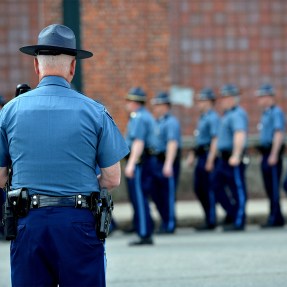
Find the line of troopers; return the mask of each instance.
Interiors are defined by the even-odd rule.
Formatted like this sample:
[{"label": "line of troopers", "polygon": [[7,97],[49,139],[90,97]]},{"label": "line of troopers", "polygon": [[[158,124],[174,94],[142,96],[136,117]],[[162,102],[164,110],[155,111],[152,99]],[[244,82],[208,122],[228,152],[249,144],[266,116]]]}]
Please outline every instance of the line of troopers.
[{"label": "line of troopers", "polygon": [[[196,101],[196,106],[201,114],[198,120],[195,134],[195,147],[188,155],[186,161],[191,166],[196,158],[194,173],[194,190],[203,208],[205,215],[205,225],[198,228],[198,230],[213,230],[217,226],[216,217],[216,203],[220,203],[226,213],[223,227],[223,231],[241,231],[245,229],[247,192],[245,178],[245,170],[247,165],[246,148],[248,129],[248,116],[246,112],[239,104],[240,93],[238,88],[232,84],[225,84],[220,91],[220,97],[216,98],[215,93],[209,88],[202,89]],[[146,93],[140,88],[132,88],[127,96],[127,109],[130,113],[130,119],[127,126],[126,139],[131,151],[125,169],[130,199],[134,209],[133,227],[140,239],[129,245],[140,245],[153,244],[152,237],[154,226],[149,209],[149,196],[153,200],[159,212],[162,222],[160,228],[156,233],[174,233],[176,227],[175,208],[175,194],[179,175],[180,163],[181,140],[179,121],[170,113],[171,104],[168,93],[162,92],[156,95],[151,101],[155,118],[145,107]],[[258,104],[264,109],[258,126],[259,134],[259,144],[258,149],[262,155],[261,170],[265,190],[270,202],[270,212],[267,220],[262,228],[279,227],[285,224],[280,205],[280,184],[284,147],[285,119],[283,111],[275,102],[275,92],[273,86],[269,84],[263,84],[256,92],[258,99]],[[223,112],[221,117],[215,110],[215,100]],[[284,182],[284,187],[287,192],[287,177]]]},{"label": "line of troopers", "polygon": [[[215,207],[216,203],[220,203],[226,213],[223,229],[225,231],[242,231],[245,227],[246,215],[245,211],[247,196],[245,177],[245,171],[248,160],[246,156],[246,148],[248,128],[248,117],[246,112],[239,104],[240,91],[235,85],[227,84],[220,89],[220,96],[217,100],[219,108],[224,112],[220,118],[214,108],[216,98],[214,92],[210,89],[203,89],[200,93],[197,105],[201,113],[198,123],[195,136],[196,148],[188,157],[187,162],[192,165],[194,155],[198,158],[194,172],[194,190],[205,212],[205,225],[199,230],[213,230],[216,226],[216,220]],[[284,113],[275,101],[275,92],[273,86],[269,84],[263,84],[256,92],[259,105],[263,110],[258,126],[259,132],[259,144],[257,148],[262,155],[261,170],[265,190],[270,202],[270,212],[266,222],[261,228],[281,227],[285,224],[280,205],[280,184],[284,147],[285,119]],[[287,177],[284,183],[284,187],[287,191]]]}]

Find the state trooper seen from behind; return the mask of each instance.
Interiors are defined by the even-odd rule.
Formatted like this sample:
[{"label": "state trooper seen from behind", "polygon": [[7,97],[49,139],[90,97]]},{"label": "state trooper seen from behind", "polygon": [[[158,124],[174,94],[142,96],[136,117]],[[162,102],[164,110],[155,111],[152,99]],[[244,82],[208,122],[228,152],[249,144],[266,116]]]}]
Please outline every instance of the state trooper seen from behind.
[{"label": "state trooper seen from behind", "polygon": [[[0,188],[0,240],[3,234],[2,217],[2,207],[4,203],[5,199],[4,193],[2,188]],[[6,103],[6,101],[5,101],[3,96],[0,96],[0,111]]]},{"label": "state trooper seen from behind", "polygon": [[[11,241],[11,267],[12,287],[63,286],[106,286],[105,270],[106,272],[105,241],[100,239],[94,227],[98,224],[98,218],[95,213],[98,207],[100,190],[106,188],[110,190],[120,185],[120,160],[128,154],[129,150],[115,123],[103,105],[72,89],[70,84],[75,72],[76,60],[92,57],[92,52],[77,49],[75,35],[71,29],[63,25],[53,24],[43,29],[38,36],[38,45],[20,47],[20,51],[34,57],[34,67],[39,80],[38,87],[18,96],[5,105],[1,112],[0,121],[0,181],[2,188],[7,180],[8,167],[12,164],[13,172],[11,188],[11,195],[19,190],[30,196],[25,202],[19,197],[15,207],[16,212],[25,204],[25,214],[18,218],[18,233],[16,239]],[[99,166],[101,175],[97,178],[95,166]]]},{"label": "state trooper seen from behind", "polygon": [[188,165],[192,165],[195,156],[197,159],[193,177],[194,187],[194,191],[202,206],[205,214],[205,225],[195,228],[198,230],[213,230],[216,226],[216,201],[213,189],[211,187],[210,179],[214,169],[216,154],[217,137],[219,124],[219,116],[214,109],[214,105],[216,97],[212,89],[208,88],[205,88],[201,90],[195,107],[198,108],[201,114],[198,120],[197,127],[194,133],[195,141],[195,148],[188,154],[187,161]]},{"label": "state trooper seen from behind", "polygon": [[220,121],[217,145],[218,155],[218,159],[212,179],[212,186],[217,200],[222,206],[226,212],[225,224],[224,231],[230,231],[235,230],[239,231],[245,229],[245,211],[247,195],[245,180],[245,165],[243,162],[247,139],[248,119],[245,110],[239,106],[239,90],[235,85],[227,84],[221,88],[221,95],[218,100],[218,105],[223,111],[223,115]]},{"label": "state trooper seen from behind", "polygon": [[263,228],[284,226],[284,218],[281,211],[280,202],[280,181],[282,170],[284,147],[285,121],[285,117],[283,112],[279,106],[275,102],[275,92],[273,87],[269,84],[263,84],[257,91],[258,104],[264,109],[258,126],[259,132],[259,146],[258,148],[262,155],[261,169],[264,186],[270,202],[270,213],[266,223],[262,226]]}]

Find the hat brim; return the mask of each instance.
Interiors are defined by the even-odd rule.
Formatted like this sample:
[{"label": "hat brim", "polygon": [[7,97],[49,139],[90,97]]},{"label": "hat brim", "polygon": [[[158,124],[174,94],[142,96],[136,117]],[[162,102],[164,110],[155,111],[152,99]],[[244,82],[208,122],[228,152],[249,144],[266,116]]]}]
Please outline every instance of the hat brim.
[{"label": "hat brim", "polygon": [[164,100],[156,99],[152,99],[151,102],[152,105],[168,104],[171,104],[171,101],[169,100],[162,99]]},{"label": "hat brim", "polygon": [[44,45],[34,45],[30,46],[26,46],[22,47],[19,49],[22,53],[27,54],[32,56],[36,56],[38,53],[38,51],[58,51],[62,53],[62,54],[66,54],[75,56],[78,59],[84,59],[89,58],[93,56],[93,53],[88,51],[77,49],[73,49],[60,47],[56,46]]}]

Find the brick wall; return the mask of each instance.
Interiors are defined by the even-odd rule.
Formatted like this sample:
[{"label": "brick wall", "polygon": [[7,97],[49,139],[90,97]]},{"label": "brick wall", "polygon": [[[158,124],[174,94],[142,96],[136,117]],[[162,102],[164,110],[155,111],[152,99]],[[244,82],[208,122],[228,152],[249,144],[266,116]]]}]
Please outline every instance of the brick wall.
[{"label": "brick wall", "polygon": [[[248,111],[250,118],[250,132],[255,134],[258,118],[260,113],[254,97],[254,91],[263,80],[273,83],[278,93],[278,102],[287,111],[287,82],[285,76],[287,69],[287,41],[285,37],[287,30],[287,1],[281,0],[153,0],[137,1],[132,0],[81,0],[82,48],[92,50],[95,56],[91,59],[83,61],[83,91],[91,97],[99,100],[105,103],[123,132],[127,119],[127,115],[124,108],[125,102],[124,97],[131,86],[140,85],[147,91],[149,99],[159,90],[168,88],[172,85],[180,85],[194,88],[196,92],[204,86],[211,86],[218,90],[221,85],[227,82],[237,83],[242,91],[242,104]],[[17,83],[26,82],[34,86],[38,83],[34,74],[32,58],[18,53],[19,46],[35,43],[39,31],[45,26],[52,23],[62,23],[62,0],[1,0],[0,5],[0,94],[12,99]],[[180,118],[185,136],[192,134],[198,113],[195,108],[174,107],[174,112]]]},{"label": "brick wall", "polygon": [[98,1],[82,1],[82,23],[83,47],[90,49],[94,52],[95,56],[91,61],[87,61],[84,67],[85,76],[84,81],[85,90],[87,94],[105,103],[123,131],[127,119],[127,115],[124,107],[125,103],[124,99],[129,89],[133,86],[140,85],[147,91],[149,98],[152,97],[155,91],[169,88],[170,82],[169,69],[170,71],[168,48],[170,40],[169,25],[167,14],[168,9],[167,0],[157,1],[149,1],[102,0]]},{"label": "brick wall", "polygon": [[[204,0],[178,0],[172,2],[171,22],[173,22],[171,48],[172,52],[171,61],[172,83],[192,87],[198,90],[205,86],[210,86],[218,90],[221,85],[228,82],[236,83],[242,90],[242,105],[247,109],[250,119],[250,132],[255,133],[260,111],[254,97],[254,91],[262,82],[269,82],[276,86],[278,103],[287,111],[287,82],[285,77],[287,70],[287,41],[286,37],[287,27],[287,1],[279,0]],[[194,124],[193,119],[198,116],[196,109],[191,109],[189,117],[185,117],[184,128],[186,134],[190,133]]]}]

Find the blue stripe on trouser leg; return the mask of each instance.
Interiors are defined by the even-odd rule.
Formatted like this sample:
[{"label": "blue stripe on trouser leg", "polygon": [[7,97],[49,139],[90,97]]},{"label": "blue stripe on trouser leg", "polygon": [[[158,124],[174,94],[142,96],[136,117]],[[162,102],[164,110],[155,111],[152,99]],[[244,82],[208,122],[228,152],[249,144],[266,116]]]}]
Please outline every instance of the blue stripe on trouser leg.
[{"label": "blue stripe on trouser leg", "polygon": [[91,212],[87,209],[79,209],[66,207],[62,208],[58,207],[47,207],[31,210],[28,217],[18,219],[18,234],[16,240],[11,242],[11,275],[13,287],[27,286],[32,287],[56,287],[57,285],[65,287],[80,287],[84,286],[88,287],[97,286],[102,287],[106,286],[105,267],[105,252],[104,243],[97,238],[95,227],[95,220]]},{"label": "blue stripe on trouser leg", "polygon": [[218,159],[217,163],[216,161],[214,172],[213,171],[210,175],[210,184],[217,202],[220,203],[224,210],[225,210],[228,217],[233,218],[234,209],[233,205],[232,200],[228,195],[225,189],[228,184],[229,179],[230,175],[230,168],[227,161],[226,161],[222,159]]},{"label": "blue stripe on trouser leg", "polygon": [[196,167],[195,166],[193,181],[194,179],[194,189],[195,193],[201,204],[204,210],[206,223],[208,225],[214,225],[216,221],[215,216],[215,196],[213,191],[211,188],[211,184],[212,178],[211,173],[207,172],[205,168],[206,164],[207,154],[198,157]]},{"label": "blue stripe on trouser leg", "polygon": [[168,212],[169,214],[167,227],[168,231],[173,231],[175,228],[175,183],[174,178],[173,176],[168,178],[168,187],[169,185],[168,192]]},{"label": "blue stripe on trouser leg", "polygon": [[234,176],[236,188],[237,196],[237,207],[238,209],[236,214],[235,225],[240,227],[244,225],[245,215],[245,209],[246,197],[244,188],[244,184],[242,180],[241,169],[240,165],[236,167],[234,167]]},{"label": "blue stripe on trouser leg", "polygon": [[262,159],[261,170],[262,170],[262,174],[265,190],[268,196],[270,203],[270,212],[268,220],[268,224],[273,225],[280,225],[285,222],[281,212],[280,203],[280,188],[279,186],[282,168],[282,159],[279,159],[278,163],[274,166],[270,166],[268,163],[268,155],[264,155]]},{"label": "blue stripe on trouser leg", "polygon": [[141,167],[140,165],[136,165],[135,172],[134,177],[135,175],[135,191],[134,189],[137,209],[136,209],[138,221],[137,223],[138,229],[138,235],[141,237],[145,237],[147,233],[147,229],[145,211],[145,206],[143,193],[141,185]]}]

